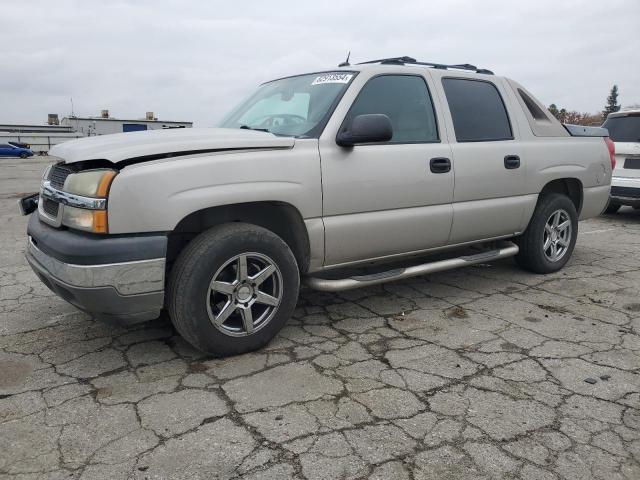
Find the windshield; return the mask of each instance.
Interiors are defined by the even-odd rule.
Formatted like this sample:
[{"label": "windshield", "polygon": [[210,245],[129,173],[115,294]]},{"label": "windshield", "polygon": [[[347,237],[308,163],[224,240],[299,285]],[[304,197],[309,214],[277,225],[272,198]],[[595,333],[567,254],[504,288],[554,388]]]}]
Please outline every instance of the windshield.
[{"label": "windshield", "polygon": [[285,78],[269,82],[260,86],[256,92],[224,118],[219,126],[225,128],[245,128],[268,131],[277,135],[304,137],[318,136],[327,121],[329,116],[351,81],[355,76],[355,72],[325,72]]},{"label": "windshield", "polygon": [[608,129],[610,138],[615,142],[640,142],[640,114],[629,115],[629,116],[614,117],[607,119],[602,126]]}]

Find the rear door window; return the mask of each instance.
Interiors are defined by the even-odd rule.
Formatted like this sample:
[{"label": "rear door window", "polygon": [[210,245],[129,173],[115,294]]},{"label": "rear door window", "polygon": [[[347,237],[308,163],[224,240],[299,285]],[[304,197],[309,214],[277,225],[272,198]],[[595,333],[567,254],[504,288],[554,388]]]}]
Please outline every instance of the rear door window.
[{"label": "rear door window", "polygon": [[500,94],[494,84],[490,82],[479,80],[455,78],[444,78],[442,82],[453,121],[457,142],[467,142],[512,140],[513,136],[506,108]]}]

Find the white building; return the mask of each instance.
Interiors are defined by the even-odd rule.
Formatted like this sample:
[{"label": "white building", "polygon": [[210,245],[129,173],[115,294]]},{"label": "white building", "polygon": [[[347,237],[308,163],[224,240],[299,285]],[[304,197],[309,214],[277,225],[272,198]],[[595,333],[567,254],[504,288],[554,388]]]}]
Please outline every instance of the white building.
[{"label": "white building", "polygon": [[103,110],[100,117],[80,117],[74,116],[64,117],[60,123],[57,114],[49,114],[47,124],[39,125],[0,124],[0,144],[11,142],[17,142],[27,144],[35,153],[46,154],[52,146],[73,139],[89,136],[145,130],[175,128],[189,128],[193,127],[193,122],[159,121],[152,112],[147,112],[146,117],[142,119],[127,120],[110,117],[108,110]]},{"label": "white building", "polygon": [[73,131],[84,136],[89,136],[138,131],[158,129],[179,128],[192,128],[193,122],[165,121],[161,121],[156,118],[152,112],[147,112],[145,119],[120,119],[111,117],[108,110],[102,110],[101,116],[97,117],[82,117],[74,116],[64,117],[61,122],[62,126],[71,127]]},{"label": "white building", "polygon": [[0,124],[0,144],[5,144],[9,142],[16,142],[26,144],[36,153],[47,153],[51,147],[59,143],[70,140],[83,137],[84,135],[73,131],[72,127],[53,124],[43,125],[9,124]]}]

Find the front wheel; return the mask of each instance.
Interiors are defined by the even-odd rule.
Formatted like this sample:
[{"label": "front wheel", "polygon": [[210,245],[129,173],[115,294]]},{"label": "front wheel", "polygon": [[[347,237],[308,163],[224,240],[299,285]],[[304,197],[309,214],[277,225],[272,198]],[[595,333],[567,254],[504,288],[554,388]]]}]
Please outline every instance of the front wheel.
[{"label": "front wheel", "polygon": [[24,159],[28,157],[27,153],[21,153],[20,156],[20,158]]},{"label": "front wheel", "polygon": [[567,196],[560,194],[549,194],[540,199],[532,218],[526,231],[518,240],[520,251],[516,257],[517,263],[522,267],[536,273],[550,273],[560,270],[568,261],[574,249],[578,231],[578,217],[574,204]]},{"label": "front wheel", "polygon": [[265,346],[284,325],[292,314],[297,302],[299,286],[299,272],[295,257],[285,242],[271,231],[254,225],[234,223],[214,227],[195,238],[180,254],[172,270],[168,287],[168,310],[173,323],[180,334],[195,347],[214,356],[226,356],[244,353]]}]

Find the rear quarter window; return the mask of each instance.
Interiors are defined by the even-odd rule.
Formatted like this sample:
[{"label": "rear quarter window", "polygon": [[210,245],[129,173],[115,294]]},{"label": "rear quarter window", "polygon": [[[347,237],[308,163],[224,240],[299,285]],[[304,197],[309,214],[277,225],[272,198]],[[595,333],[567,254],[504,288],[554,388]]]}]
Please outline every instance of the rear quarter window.
[{"label": "rear quarter window", "polygon": [[499,92],[493,83],[481,80],[454,78],[444,78],[442,82],[452,118],[457,142],[467,142],[512,140],[513,136],[506,108]]},{"label": "rear quarter window", "polygon": [[517,89],[517,91],[524,103],[532,117],[537,121],[548,122],[549,120],[548,116],[532,98],[525,92],[521,89]]}]

